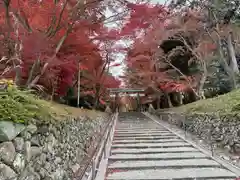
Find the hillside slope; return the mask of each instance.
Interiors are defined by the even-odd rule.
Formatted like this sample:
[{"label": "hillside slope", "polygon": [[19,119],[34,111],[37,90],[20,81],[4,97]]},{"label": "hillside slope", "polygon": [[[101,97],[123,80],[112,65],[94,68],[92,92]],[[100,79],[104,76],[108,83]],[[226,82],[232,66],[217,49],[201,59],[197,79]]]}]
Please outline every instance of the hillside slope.
[{"label": "hillside slope", "polygon": [[104,112],[101,112],[93,110],[89,110],[78,108],[76,108],[53,102],[48,101],[41,99],[36,95],[34,95],[31,91],[25,90],[20,90],[13,85],[12,85],[5,89],[0,91],[0,121],[13,121],[19,123],[26,123],[30,120],[39,119],[37,120],[48,121],[51,119],[58,120],[63,120],[67,117],[74,117],[87,116],[94,119],[100,115],[104,115]]},{"label": "hillside slope", "polygon": [[240,113],[240,89],[236,90],[226,94],[218,96],[218,97],[201,100],[182,106],[175,108],[173,108],[173,111],[182,112],[187,112],[185,113],[192,112],[216,112],[225,113],[238,112]]}]

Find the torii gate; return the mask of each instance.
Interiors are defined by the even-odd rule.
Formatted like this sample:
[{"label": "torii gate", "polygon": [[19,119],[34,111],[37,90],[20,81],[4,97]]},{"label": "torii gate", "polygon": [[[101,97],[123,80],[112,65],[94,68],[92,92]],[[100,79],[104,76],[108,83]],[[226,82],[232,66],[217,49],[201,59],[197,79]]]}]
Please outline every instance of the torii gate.
[{"label": "torii gate", "polygon": [[137,111],[141,112],[139,111],[141,111],[140,96],[143,95],[139,93],[144,93],[145,91],[145,89],[141,88],[136,88],[132,89],[128,88],[109,88],[108,90],[110,91],[110,95],[115,97],[114,107],[113,110],[115,111],[119,111],[119,103],[118,105],[117,101],[118,103],[119,93],[132,94],[137,94]]}]

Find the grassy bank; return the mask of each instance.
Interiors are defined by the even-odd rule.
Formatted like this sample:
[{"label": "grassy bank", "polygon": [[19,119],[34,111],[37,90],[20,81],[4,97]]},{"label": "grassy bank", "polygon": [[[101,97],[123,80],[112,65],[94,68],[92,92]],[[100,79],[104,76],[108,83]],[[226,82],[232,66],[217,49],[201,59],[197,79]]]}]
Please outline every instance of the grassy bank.
[{"label": "grassy bank", "polygon": [[49,102],[52,108],[54,109],[55,113],[56,113],[61,116],[71,116],[75,117],[80,116],[82,115],[87,116],[94,118],[98,116],[100,115],[98,114],[105,114],[104,112],[93,110],[84,109],[68,106],[63,104],[59,104],[55,102]]},{"label": "grassy bank", "polygon": [[240,90],[236,90],[229,93],[213,98],[206,99],[204,100],[200,100],[193,103],[188,104],[177,108],[173,108],[173,111],[190,113],[191,112],[213,112],[218,113],[216,112],[223,113],[240,113]]},{"label": "grassy bank", "polygon": [[61,120],[66,118],[63,117],[70,116],[76,117],[79,116],[88,116],[94,118],[98,116],[100,112],[71,107],[64,105],[58,104],[54,102],[51,102],[41,99],[29,91],[21,90],[17,89],[14,85],[10,85],[7,89],[0,90],[0,121],[11,121],[21,123],[26,123],[30,120],[34,119],[38,120],[47,121],[50,119]]}]

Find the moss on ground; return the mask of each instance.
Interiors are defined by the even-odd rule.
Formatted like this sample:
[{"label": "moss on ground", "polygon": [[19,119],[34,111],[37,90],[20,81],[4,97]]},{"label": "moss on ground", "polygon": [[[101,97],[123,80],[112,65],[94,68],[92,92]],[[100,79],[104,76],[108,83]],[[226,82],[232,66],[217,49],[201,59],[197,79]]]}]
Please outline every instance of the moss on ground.
[{"label": "moss on ground", "polygon": [[48,102],[40,99],[29,91],[25,91],[17,89],[17,88],[13,86],[0,91],[0,120],[15,121],[13,122],[23,123],[27,123],[27,121],[34,119],[40,119],[45,120],[54,117],[54,112]]},{"label": "moss on ground", "polygon": [[73,117],[82,116],[86,116],[90,117],[94,119],[98,116],[100,112],[71,107],[64,105],[58,104],[54,102],[50,102],[39,98],[38,96],[33,94],[31,91],[21,90],[17,89],[14,85],[8,85],[8,87],[0,90],[0,121],[11,121],[19,123],[26,123],[31,120],[39,120],[43,121],[56,120],[61,120],[66,119],[65,117],[69,116]]},{"label": "moss on ground", "polygon": [[182,106],[181,106],[177,108],[173,108],[172,110],[178,112],[192,113],[197,112],[201,112],[227,113],[240,113],[240,89],[236,90],[226,94],[218,96],[218,97],[201,100]]}]

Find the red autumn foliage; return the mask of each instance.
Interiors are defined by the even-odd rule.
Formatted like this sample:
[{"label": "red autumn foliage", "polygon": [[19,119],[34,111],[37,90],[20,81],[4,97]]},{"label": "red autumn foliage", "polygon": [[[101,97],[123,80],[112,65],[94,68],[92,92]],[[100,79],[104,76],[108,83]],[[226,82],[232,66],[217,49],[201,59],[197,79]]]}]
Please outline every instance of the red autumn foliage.
[{"label": "red autumn foliage", "polygon": [[132,35],[134,31],[135,32],[139,32],[135,30],[138,30],[145,29],[152,25],[152,23],[156,18],[161,21],[163,19],[164,19],[167,13],[167,8],[162,5],[157,5],[153,6],[148,3],[134,4],[136,3],[130,3],[126,6],[130,9],[130,17],[128,20],[128,21],[122,29],[121,32],[122,35]]},{"label": "red autumn foliage", "polygon": [[[198,12],[194,12],[194,17],[190,12],[184,16],[180,14],[168,13],[168,10],[162,9],[157,6],[159,9],[149,16],[142,18],[141,25],[139,26],[135,25],[135,15],[141,17],[147,10],[151,11],[156,8],[143,3],[139,8],[133,8],[133,16],[130,16],[129,24],[127,22],[125,29],[129,29],[128,34],[133,34],[131,49],[128,50],[126,59],[125,59],[127,66],[127,70],[123,78],[128,87],[153,87],[165,93],[191,91],[195,91],[198,86],[196,82],[201,78],[201,73],[191,75],[182,73],[178,68],[184,65],[179,65],[178,67],[174,66],[169,56],[172,55],[168,52],[166,53],[160,46],[164,42],[172,38],[177,34],[181,33],[191,37],[191,34],[195,39],[195,49],[189,49],[189,47],[185,45],[186,48],[193,54],[197,56],[198,62],[201,57],[201,63],[202,65],[205,59],[212,54],[216,47],[213,43],[205,38],[203,34],[199,33],[199,29],[203,26],[200,18],[198,18]],[[130,29],[132,25],[134,30]],[[176,61],[180,61],[180,59],[176,59]],[[189,61],[186,68],[188,69],[188,65]],[[138,32],[136,37],[136,32]]]},{"label": "red autumn foliage", "polygon": [[[12,0],[7,11],[3,3],[0,3],[0,57],[7,56],[7,61],[0,62],[0,74],[9,66],[11,69],[4,76],[15,78],[16,74],[16,67],[20,67],[20,77],[19,85],[24,86],[36,87],[36,85],[41,85],[48,94],[55,94],[56,97],[63,96],[66,94],[68,87],[74,87],[77,92],[77,82],[79,63],[80,61],[81,79],[81,94],[90,94],[97,97],[101,102],[107,94],[106,88],[120,87],[121,82],[108,73],[109,67],[117,67],[121,65],[120,63],[113,63],[114,60],[106,58],[104,54],[127,52],[127,56],[125,61],[128,70],[125,75],[120,78],[125,79],[127,87],[149,86],[154,87],[166,92],[181,91],[188,89],[191,84],[195,79],[188,76],[184,79],[178,78],[170,73],[167,68],[163,67],[164,57],[164,53],[160,50],[159,45],[173,35],[177,30],[190,28],[193,32],[198,25],[194,19],[183,25],[175,23],[175,21],[167,8],[162,5],[157,5],[153,6],[148,3],[130,3],[126,1],[111,1],[111,2],[87,0],[85,4],[78,5],[78,0],[61,0],[56,3],[52,0],[41,1],[35,0]],[[105,17],[104,12],[107,6],[113,10],[115,6],[127,8],[129,17],[125,16],[121,21],[123,25],[120,29],[109,29],[104,26]],[[201,42],[198,47],[198,54],[203,57],[216,48],[211,42]],[[120,40],[125,40],[125,39],[134,41],[130,48],[119,45],[107,45]],[[110,47],[104,49],[104,45]]]},{"label": "red autumn foliage", "polygon": [[[52,0],[39,1],[35,0],[28,1],[24,0],[12,0],[8,8],[9,14],[7,18],[6,13],[6,9],[3,3],[0,4],[0,57],[6,56],[8,60],[8,64],[1,61],[0,70],[1,75],[7,65],[13,68],[3,76],[14,78],[16,75],[13,63],[17,63],[21,68],[19,85],[26,86],[30,84],[43,86],[45,91],[56,96],[62,96],[66,94],[68,87],[76,86],[76,82],[78,70],[78,63],[81,62],[80,70],[85,72],[88,76],[83,75],[81,82],[81,86],[90,85],[90,89],[94,92],[94,84],[101,83],[105,88],[112,87],[118,87],[121,82],[108,74],[101,72],[105,63],[101,55],[101,51],[99,47],[99,43],[93,42],[96,40],[105,40],[114,36],[111,31],[108,35],[108,31],[103,25],[103,20],[104,16],[101,12],[104,8],[101,2],[88,0],[85,5],[81,4],[79,5],[77,0],[66,1],[61,0],[56,3]],[[17,50],[13,48],[16,43],[20,43],[22,48]],[[18,52],[18,61],[13,60]],[[5,48],[7,39],[11,40]]]}]

